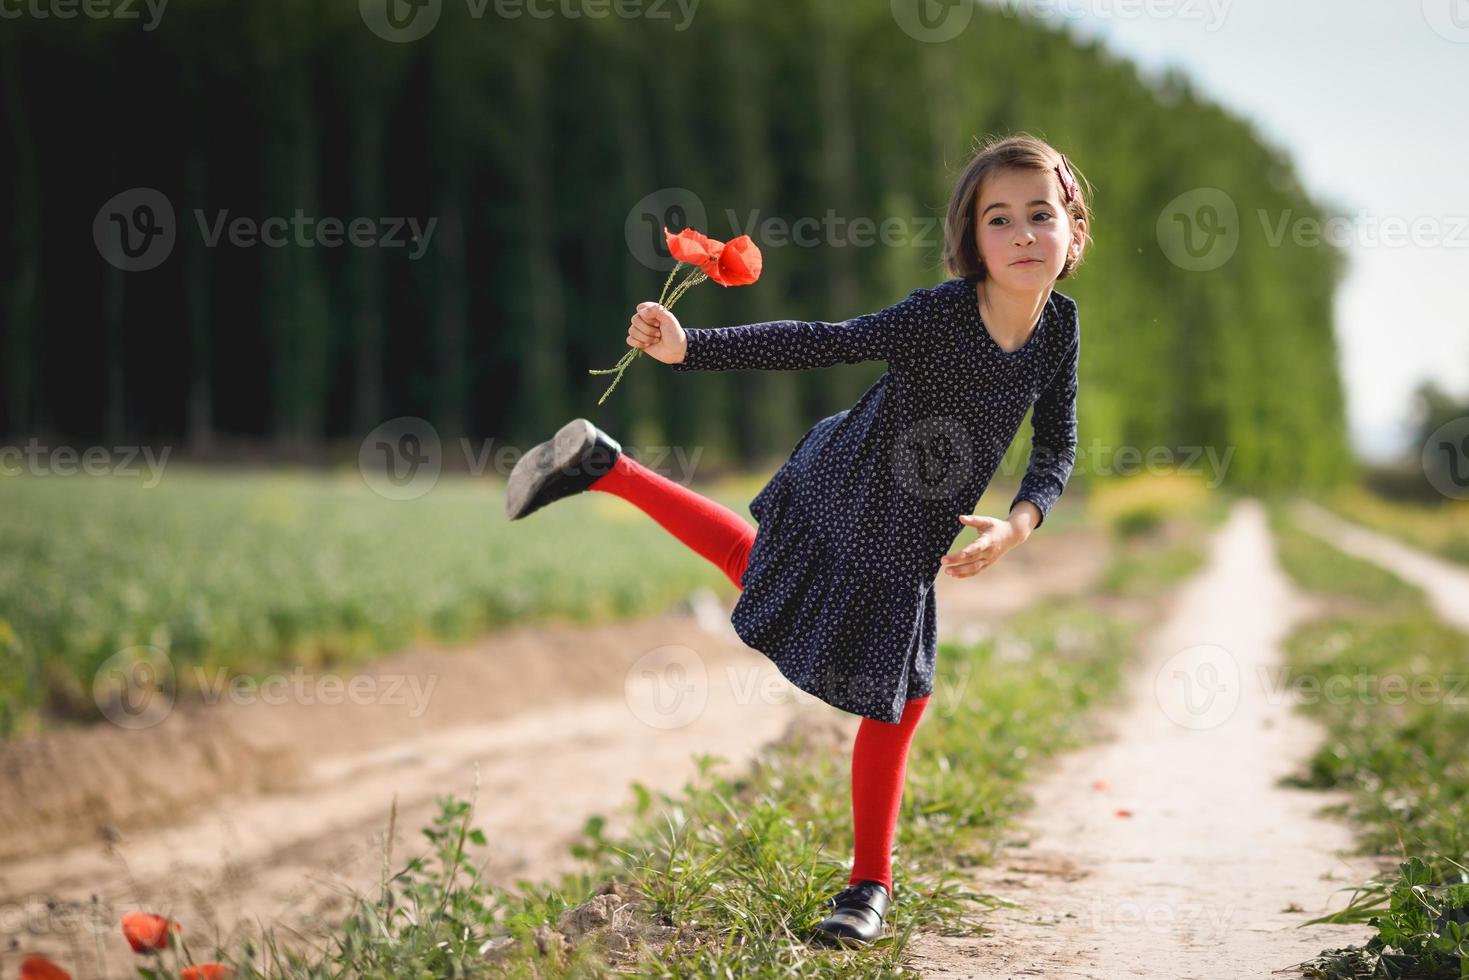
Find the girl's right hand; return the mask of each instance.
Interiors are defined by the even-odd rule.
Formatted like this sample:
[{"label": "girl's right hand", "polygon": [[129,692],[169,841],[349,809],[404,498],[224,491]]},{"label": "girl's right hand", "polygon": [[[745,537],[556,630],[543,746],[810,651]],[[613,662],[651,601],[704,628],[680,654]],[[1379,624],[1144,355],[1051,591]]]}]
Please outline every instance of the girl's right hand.
[{"label": "girl's right hand", "polygon": [[687,337],[679,321],[669,310],[652,301],[638,304],[637,310],[631,319],[627,342],[631,346],[641,349],[661,362],[668,364],[675,364],[683,362],[687,348]]}]

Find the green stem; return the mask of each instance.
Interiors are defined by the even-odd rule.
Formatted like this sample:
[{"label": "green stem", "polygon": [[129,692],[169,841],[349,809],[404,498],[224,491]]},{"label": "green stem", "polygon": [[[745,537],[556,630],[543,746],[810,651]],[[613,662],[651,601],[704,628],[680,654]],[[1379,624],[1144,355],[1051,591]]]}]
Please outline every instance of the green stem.
[{"label": "green stem", "polygon": [[[710,278],[696,266],[675,288],[670,296],[669,288],[678,270],[685,263],[677,262],[666,279],[658,301],[659,305],[666,309],[670,310],[687,289]],[[617,386],[628,366],[643,352],[641,348],[634,347],[624,354],[614,367],[606,369],[589,369],[588,374],[616,374],[612,383],[598,400],[600,406]]]},{"label": "green stem", "polygon": [[666,303],[665,308],[671,309],[673,305],[691,286],[699,284],[709,278],[708,276],[701,271],[696,270],[680,283]]},{"label": "green stem", "polygon": [[675,266],[671,269],[668,277],[665,281],[662,291],[660,294],[659,304],[663,305],[663,298],[667,293],[669,285],[672,281],[678,269],[683,263],[681,262],[676,262]]}]

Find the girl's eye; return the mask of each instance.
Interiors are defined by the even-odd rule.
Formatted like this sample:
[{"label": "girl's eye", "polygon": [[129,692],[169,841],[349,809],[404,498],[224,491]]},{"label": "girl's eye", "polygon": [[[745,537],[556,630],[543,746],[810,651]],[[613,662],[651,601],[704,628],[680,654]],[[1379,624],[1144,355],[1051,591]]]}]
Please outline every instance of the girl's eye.
[{"label": "girl's eye", "polygon": [[[1032,217],[1036,220],[1048,220],[1053,216],[1051,212],[1042,210],[1035,213]],[[990,220],[989,224],[994,227],[1000,222],[1007,220],[999,215]]]}]

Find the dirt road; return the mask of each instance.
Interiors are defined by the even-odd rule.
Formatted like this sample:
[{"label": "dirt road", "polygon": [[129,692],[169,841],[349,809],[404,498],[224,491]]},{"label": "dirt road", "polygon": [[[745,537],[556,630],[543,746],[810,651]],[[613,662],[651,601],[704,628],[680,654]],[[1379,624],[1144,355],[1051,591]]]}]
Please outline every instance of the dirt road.
[{"label": "dirt road", "polygon": [[1343,518],[1310,501],[1300,501],[1295,509],[1295,516],[1300,526],[1322,538],[1342,551],[1381,565],[1401,578],[1422,588],[1435,612],[1445,621],[1462,630],[1469,630],[1469,569]]},{"label": "dirt road", "polygon": [[1024,908],[998,910],[985,919],[993,933],[979,938],[920,937],[917,966],[927,977],[1165,978],[1169,980],[1265,977],[1330,947],[1363,942],[1371,932],[1367,927],[1298,926],[1299,922],[1345,905],[1347,893],[1332,894],[1338,886],[1356,884],[1375,870],[1365,859],[1338,856],[1352,844],[1346,827],[1315,815],[1319,806],[1342,797],[1276,785],[1319,745],[1319,727],[1292,710],[1288,692],[1274,688],[1268,668],[1279,662],[1281,639],[1309,608],[1277,567],[1261,504],[1242,500],[1211,544],[1208,567],[1176,596],[1170,615],[1147,636],[1143,664],[1130,683],[1126,705],[1108,716],[1109,739],[1060,758],[1034,787],[1035,806],[1016,842],[977,875],[976,888],[1023,903]]}]

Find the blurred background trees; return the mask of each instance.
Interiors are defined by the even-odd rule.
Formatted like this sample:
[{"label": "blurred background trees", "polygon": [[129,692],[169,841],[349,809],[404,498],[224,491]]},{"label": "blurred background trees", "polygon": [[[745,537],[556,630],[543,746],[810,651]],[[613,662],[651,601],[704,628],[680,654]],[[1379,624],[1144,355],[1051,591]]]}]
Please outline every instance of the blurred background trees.
[{"label": "blurred background trees", "polygon": [[[1326,485],[1353,474],[1330,310],[1343,261],[1329,246],[1272,245],[1255,213],[1325,216],[1280,150],[1174,75],[1148,82],[1130,63],[1063,31],[981,7],[957,39],[923,44],[901,31],[883,3],[700,4],[688,23],[672,4],[667,18],[507,17],[446,0],[437,26],[419,41],[392,44],[366,28],[358,3],[311,0],[172,0],[155,30],[124,20],[11,19],[0,34],[0,154],[9,178],[0,189],[1,431],[13,438],[171,442],[196,458],[225,458],[246,445],[277,459],[319,458],[336,447],[350,453],[372,427],[399,414],[425,417],[444,434],[536,442],[573,415],[587,415],[634,444],[701,443],[713,458],[750,465],[781,458],[815,419],[849,405],[883,369],[878,363],[799,373],[677,375],[641,358],[604,406],[595,403],[609,379],[585,373],[616,362],[635,302],[656,297],[668,267],[650,267],[630,245],[628,228],[698,223],[678,208],[638,217],[638,202],[672,187],[690,191],[715,237],[751,232],[766,253],[766,275],[751,289],[698,288],[678,308],[686,325],[718,326],[780,318],[843,320],[948,278],[940,263],[942,208],[976,137],[1025,130],[1050,140],[1074,160],[1094,188],[1094,243],[1077,277],[1058,286],[1080,302],[1085,336],[1080,409],[1083,444],[1230,448],[1229,481],[1273,486]],[[300,212],[311,218],[435,221],[420,258],[409,247],[210,245],[199,224]],[[1199,187],[1223,189],[1240,207],[1239,249],[1223,267],[1201,273],[1180,268],[1158,247],[1158,214],[1175,196]],[[104,261],[91,235],[99,207],[138,186],[159,189],[175,209],[178,243],[157,268],[125,273]],[[901,219],[903,241],[858,244],[846,229],[784,244],[761,240],[761,221],[823,220],[831,211],[845,221]]]}]

